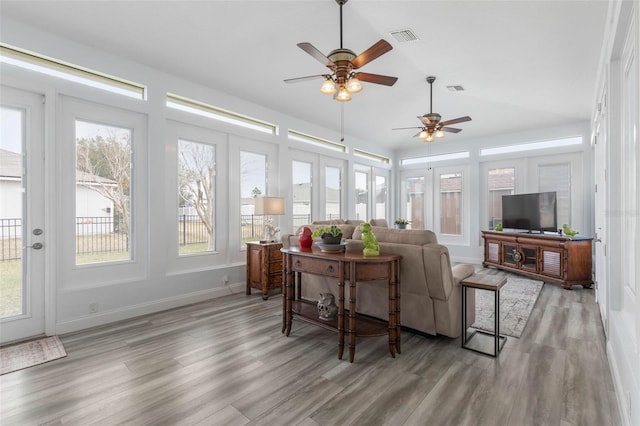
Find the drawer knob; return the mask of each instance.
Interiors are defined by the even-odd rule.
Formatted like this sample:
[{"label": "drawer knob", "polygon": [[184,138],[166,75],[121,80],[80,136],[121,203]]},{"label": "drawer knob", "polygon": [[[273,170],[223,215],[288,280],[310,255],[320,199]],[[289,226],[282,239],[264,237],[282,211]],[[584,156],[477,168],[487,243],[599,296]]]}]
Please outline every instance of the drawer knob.
[{"label": "drawer knob", "polygon": [[334,269],[332,265],[329,265],[327,268],[327,272],[332,273],[333,273]]}]

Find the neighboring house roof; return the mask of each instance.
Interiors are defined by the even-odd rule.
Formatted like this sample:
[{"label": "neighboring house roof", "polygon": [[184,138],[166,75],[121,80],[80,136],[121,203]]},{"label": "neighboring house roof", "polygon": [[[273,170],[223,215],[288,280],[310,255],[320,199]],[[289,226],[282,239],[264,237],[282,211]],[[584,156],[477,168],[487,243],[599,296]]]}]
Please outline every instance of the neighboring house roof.
[{"label": "neighboring house roof", "polygon": [[22,160],[20,154],[2,149],[0,149],[0,178],[21,178],[22,174]]},{"label": "neighboring house roof", "polygon": [[[0,149],[0,180],[12,180],[21,179],[22,175],[22,161],[21,154],[3,149]],[[117,185],[116,181],[106,178],[94,175],[76,169],[76,179],[77,183],[88,184],[104,184]]]}]

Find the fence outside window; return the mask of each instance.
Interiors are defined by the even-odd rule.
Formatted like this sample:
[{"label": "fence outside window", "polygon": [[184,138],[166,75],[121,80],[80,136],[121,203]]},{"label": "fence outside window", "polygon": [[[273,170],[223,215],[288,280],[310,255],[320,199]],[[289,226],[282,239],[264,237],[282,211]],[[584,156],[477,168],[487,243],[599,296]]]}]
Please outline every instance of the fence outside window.
[{"label": "fence outside window", "polygon": [[[129,250],[129,239],[127,234],[120,232],[120,221],[111,217],[76,217],[76,254],[95,254],[113,252],[125,252]],[[0,219],[0,261],[20,260],[22,253],[22,220],[18,218]],[[205,225],[197,215],[184,215],[179,215],[178,228],[180,246],[207,243],[208,239],[208,233]],[[263,231],[264,216],[250,215],[241,215],[241,238],[243,242],[261,240]],[[293,221],[294,229],[310,223],[310,215],[293,215]]]}]

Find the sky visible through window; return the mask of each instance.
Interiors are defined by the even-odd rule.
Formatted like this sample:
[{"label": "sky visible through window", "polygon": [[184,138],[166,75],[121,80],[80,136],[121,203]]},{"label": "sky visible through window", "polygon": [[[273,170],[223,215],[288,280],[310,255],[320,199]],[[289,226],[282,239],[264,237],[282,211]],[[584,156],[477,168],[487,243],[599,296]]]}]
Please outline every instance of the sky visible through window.
[{"label": "sky visible through window", "polygon": [[21,126],[22,120],[21,116],[23,112],[21,110],[7,107],[2,107],[0,111],[0,138],[1,144],[0,148],[9,151],[17,153],[21,153],[22,151],[21,143],[22,139],[22,130]]}]

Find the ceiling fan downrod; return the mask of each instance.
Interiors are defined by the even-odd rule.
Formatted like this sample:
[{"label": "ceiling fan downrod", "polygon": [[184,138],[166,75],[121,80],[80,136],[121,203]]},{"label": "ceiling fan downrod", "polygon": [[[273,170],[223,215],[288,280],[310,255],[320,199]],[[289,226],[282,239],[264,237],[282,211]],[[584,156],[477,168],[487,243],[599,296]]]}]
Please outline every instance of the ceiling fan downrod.
[{"label": "ceiling fan downrod", "polygon": [[426,79],[430,86],[430,114],[434,113],[433,112],[432,107],[432,94],[433,96],[432,89],[432,85],[436,78],[437,77],[432,76],[428,76]]},{"label": "ceiling fan downrod", "polygon": [[336,0],[340,7],[340,49],[343,49],[343,15],[342,6],[349,0]]}]

